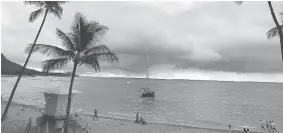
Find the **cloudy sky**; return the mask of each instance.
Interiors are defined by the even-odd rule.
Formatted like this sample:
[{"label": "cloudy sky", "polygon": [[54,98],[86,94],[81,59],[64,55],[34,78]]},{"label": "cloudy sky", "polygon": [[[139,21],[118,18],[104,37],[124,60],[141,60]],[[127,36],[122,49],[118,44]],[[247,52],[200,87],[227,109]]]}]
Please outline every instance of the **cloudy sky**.
[{"label": "cloudy sky", "polygon": [[[149,62],[151,77],[158,78],[213,79],[218,80],[236,80],[283,82],[283,66],[280,53],[279,39],[275,38],[267,41],[266,32],[275,26],[268,7],[267,2],[245,2],[241,7],[232,2],[191,2],[187,1],[179,2],[76,2],[71,2],[63,5],[64,11],[62,19],[60,20],[49,14],[46,21],[39,38],[38,43],[43,43],[55,45],[60,45],[60,40],[58,40],[55,33],[55,29],[58,28],[65,32],[69,32],[69,28],[76,12],[80,12],[84,14],[88,20],[94,20],[109,27],[109,30],[103,39],[102,42],[118,53],[120,60],[120,64],[112,64],[102,63],[102,72],[109,75],[132,76],[137,77],[144,76],[145,70],[145,53],[149,58]],[[22,65],[28,55],[24,53],[25,46],[32,42],[42,21],[42,17],[30,24],[28,20],[29,14],[37,8],[32,6],[28,6],[19,1],[15,2],[7,2],[2,2],[1,38],[1,52],[10,60]],[[39,54],[33,54],[27,67],[34,68],[41,68],[41,62],[48,58]],[[88,75],[95,71],[84,67],[79,67],[78,73]],[[281,3],[275,2],[273,4],[277,15],[282,9]],[[72,68],[70,64],[64,71],[68,71]]]}]

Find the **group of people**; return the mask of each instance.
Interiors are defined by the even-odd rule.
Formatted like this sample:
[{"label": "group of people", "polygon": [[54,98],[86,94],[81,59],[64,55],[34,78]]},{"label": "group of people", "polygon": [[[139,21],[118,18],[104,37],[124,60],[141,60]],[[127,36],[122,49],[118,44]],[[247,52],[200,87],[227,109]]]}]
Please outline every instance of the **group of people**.
[{"label": "group of people", "polygon": [[21,107],[21,111],[26,111],[26,109],[25,105],[22,105]]},{"label": "group of people", "polygon": [[261,129],[266,131],[273,132],[278,130],[275,128],[275,123],[272,119],[272,121],[268,121],[264,122],[265,121],[260,120]]},{"label": "group of people", "polygon": [[146,124],[146,122],[142,116],[139,117],[139,112],[136,113],[136,118],[135,123],[140,123],[144,125]]},{"label": "group of people", "polygon": [[248,128],[244,128],[244,133],[249,133],[250,132]]},{"label": "group of people", "polygon": [[151,93],[153,91],[149,88],[141,88],[143,94],[144,93]]}]

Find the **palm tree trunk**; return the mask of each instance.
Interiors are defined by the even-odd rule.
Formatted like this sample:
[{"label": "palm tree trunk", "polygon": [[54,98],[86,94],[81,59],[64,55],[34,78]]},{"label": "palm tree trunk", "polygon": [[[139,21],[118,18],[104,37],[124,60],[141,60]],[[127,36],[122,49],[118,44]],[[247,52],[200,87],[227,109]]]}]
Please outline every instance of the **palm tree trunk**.
[{"label": "palm tree trunk", "polygon": [[21,72],[18,77],[15,85],[14,86],[9,98],[8,102],[6,106],[3,115],[2,113],[1,121],[2,123],[5,119],[7,114],[11,103],[15,92],[19,82],[24,72],[26,67],[31,55],[36,42],[38,38],[44,24],[48,11],[48,9],[46,9],[44,17],[41,25],[35,39],[30,52],[27,58],[23,67],[22,68]]},{"label": "palm tree trunk", "polygon": [[275,14],[272,6],[271,1],[268,1],[268,3],[271,13],[273,19],[275,23],[278,30],[279,37],[280,39],[281,48],[282,62],[283,60],[283,33],[280,25],[279,24]]},{"label": "palm tree trunk", "polygon": [[72,74],[70,86],[69,88],[68,101],[66,112],[66,117],[64,125],[64,133],[68,133],[68,124],[70,112],[71,105],[72,99],[72,88],[75,76],[77,65],[76,61],[75,63],[74,61],[74,66]]}]

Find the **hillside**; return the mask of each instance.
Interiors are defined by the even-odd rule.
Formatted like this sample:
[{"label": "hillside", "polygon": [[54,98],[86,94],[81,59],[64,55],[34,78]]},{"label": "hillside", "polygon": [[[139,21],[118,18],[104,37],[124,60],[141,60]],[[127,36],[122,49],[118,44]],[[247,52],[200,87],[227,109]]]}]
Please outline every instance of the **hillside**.
[{"label": "hillside", "polygon": [[[17,75],[21,72],[22,66],[9,60],[1,53],[1,75]],[[25,71],[24,75],[28,75],[33,76],[37,75],[40,76],[69,76],[72,74],[70,73],[50,73],[46,74],[48,73],[38,71],[31,69],[26,68]]]}]

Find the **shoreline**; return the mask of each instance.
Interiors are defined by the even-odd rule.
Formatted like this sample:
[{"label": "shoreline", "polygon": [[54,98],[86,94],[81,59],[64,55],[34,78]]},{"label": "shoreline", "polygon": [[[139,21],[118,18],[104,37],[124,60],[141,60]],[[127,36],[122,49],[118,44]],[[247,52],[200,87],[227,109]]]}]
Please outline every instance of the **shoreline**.
[{"label": "shoreline", "polygon": [[[102,133],[105,132],[111,132],[116,131],[125,133],[129,132],[122,129],[126,129],[132,132],[138,130],[139,132],[143,132],[143,130],[148,131],[146,132],[153,130],[156,132],[163,132],[163,128],[167,128],[173,131],[168,131],[170,132],[190,132],[192,131],[200,133],[227,133],[229,129],[224,129],[200,126],[181,124],[168,123],[164,122],[159,122],[147,121],[147,124],[145,125],[134,123],[134,120],[123,118],[113,117],[104,115],[100,115],[98,116],[99,120],[93,120],[92,115],[88,113],[78,113],[79,116],[85,121],[93,127],[96,127],[93,129],[99,129]],[[16,122],[12,122],[12,123],[20,125],[25,125],[19,122],[21,121],[25,121],[24,123],[28,120],[27,118],[29,117],[34,118],[34,122],[36,117],[41,115],[40,111],[35,111],[38,109],[34,106],[36,105],[31,105],[12,102],[11,105],[9,112],[13,112],[13,113],[17,112],[17,116],[20,113],[27,113],[24,118],[20,117],[16,118],[12,118],[13,121],[18,121]],[[233,129],[233,126],[229,133],[233,133],[242,132],[242,130],[237,129]],[[2,111],[3,109],[4,111],[4,106],[5,106],[7,102],[5,100],[1,100]],[[27,110],[25,111],[20,111],[20,106],[25,105]],[[265,132],[251,131],[249,132],[252,133],[263,133]],[[109,124],[111,128],[107,127],[104,127]]]},{"label": "shoreline", "polygon": [[[164,81],[162,80],[171,81],[198,81],[196,82],[200,81],[213,82],[224,82],[241,83],[266,83],[266,84],[270,83],[279,84],[283,84],[283,82],[279,82],[263,81],[241,81],[219,80],[208,80],[192,79],[170,79],[154,78],[150,78],[148,79],[155,80],[160,80]],[[131,80],[132,79],[144,80],[147,78],[142,78],[136,77],[138,78],[132,77],[98,77],[86,76],[82,76],[79,74],[78,74],[74,77],[89,78],[96,78],[101,79],[99,78],[108,79],[127,79]],[[21,77],[38,77],[36,76],[43,77],[71,77],[71,75],[24,75]],[[19,75],[11,75],[1,74],[1,77],[16,77]]]}]

